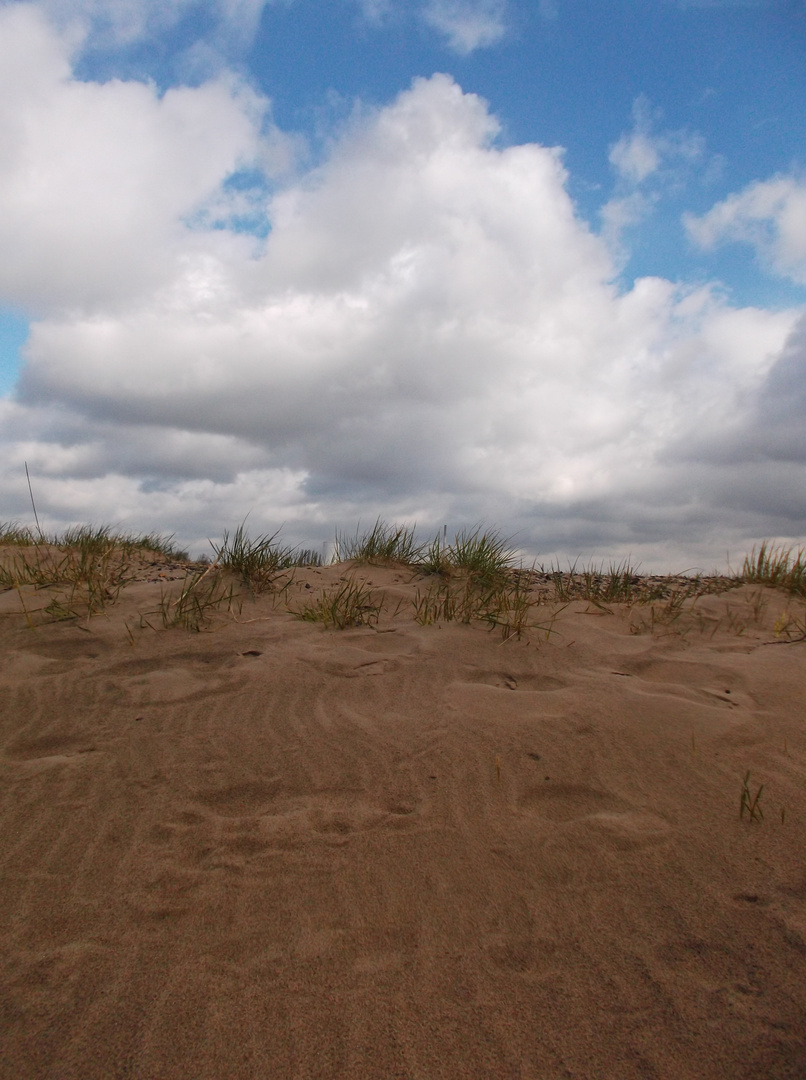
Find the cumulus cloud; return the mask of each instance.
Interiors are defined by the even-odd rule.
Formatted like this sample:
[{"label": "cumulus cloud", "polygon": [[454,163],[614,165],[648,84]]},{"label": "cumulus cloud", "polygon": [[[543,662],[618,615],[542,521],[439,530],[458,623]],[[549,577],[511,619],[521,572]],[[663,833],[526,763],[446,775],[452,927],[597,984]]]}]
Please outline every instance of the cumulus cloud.
[{"label": "cumulus cloud", "polygon": [[[182,219],[212,212],[217,221],[239,215],[246,193],[222,187],[222,181],[241,170],[265,165],[273,157],[281,168],[283,136],[271,130],[268,103],[231,74],[197,88],[172,88],[160,97],[153,85],[115,80],[102,85],[72,79],[65,42],[56,37],[36,8],[20,5],[0,10],[0,122],[4,151],[0,159],[0,245],[6,255],[0,268],[0,290],[6,300],[34,311],[131,303],[157,289],[169,288],[198,249],[198,238]],[[204,248],[243,246],[245,241],[223,234],[204,237]]]},{"label": "cumulus cloud", "polygon": [[[679,459],[729,463],[761,468],[771,462],[784,466],[803,467],[806,463],[806,428],[802,420],[806,413],[806,313],[794,325],[787,339],[755,391],[738,404],[731,421],[716,437],[705,428],[693,441],[670,450]],[[796,497],[789,509],[797,515],[803,508],[803,502]]]},{"label": "cumulus cloud", "polygon": [[[30,10],[0,10],[0,37],[20,69],[14,111],[0,107],[0,141],[13,150],[0,164],[0,239],[18,269],[0,280],[0,296],[37,309],[17,396],[0,400],[4,461],[0,517],[26,516],[25,460],[33,467],[40,511],[50,527],[76,520],[114,520],[132,528],[166,528],[191,545],[250,514],[251,527],[273,529],[285,521],[289,538],[309,543],[377,515],[458,526],[485,518],[514,533],[525,548],[543,553],[622,553],[660,564],[718,550],[750,525],[791,523],[792,493],[774,498],[760,459],[752,489],[743,468],[713,452],[694,467],[679,451],[707,429],[716,448],[735,440],[737,414],[756,431],[764,388],[790,344],[800,313],[731,308],[716,293],[646,277],[622,294],[608,248],[575,213],[561,150],[535,144],[500,146],[498,125],[484,101],[443,75],[419,80],[386,107],[361,112],[317,168],[264,190],[265,240],[243,232],[234,172],[265,169],[268,147],[283,137],[268,124],[268,103],[230,76],[162,95],[137,82],[78,83],[70,73],[69,44]],[[68,149],[58,135],[66,129],[75,135]]]},{"label": "cumulus cloud", "polygon": [[638,225],[650,215],[657,202],[657,196],[635,190],[611,198],[600,208],[600,216],[602,224],[602,236],[616,261],[620,264],[626,263],[628,256],[628,250],[622,241],[625,231]]},{"label": "cumulus cloud", "polygon": [[806,465],[806,425],[802,422],[806,412],[806,314],[793,329],[785,345],[768,375],[759,393],[751,426],[754,434],[754,444],[762,454],[774,460]]},{"label": "cumulus cloud", "polygon": [[743,242],[752,245],[767,268],[800,284],[806,284],[806,180],[791,176],[779,176],[769,180],[756,182],[718,203],[702,217],[687,214],[684,220],[690,237],[696,244],[707,250],[726,242]]},{"label": "cumulus cloud", "polygon": [[506,0],[427,0],[422,12],[426,22],[446,37],[450,48],[461,55],[467,55],[480,48],[491,46],[501,40],[506,32]]}]

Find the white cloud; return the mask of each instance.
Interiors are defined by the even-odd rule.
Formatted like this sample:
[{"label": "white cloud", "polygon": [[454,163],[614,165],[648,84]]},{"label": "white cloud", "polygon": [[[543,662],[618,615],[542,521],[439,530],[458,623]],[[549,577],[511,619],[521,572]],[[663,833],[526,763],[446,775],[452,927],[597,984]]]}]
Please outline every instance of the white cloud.
[{"label": "white cloud", "polygon": [[631,130],[623,133],[610,149],[609,160],[615,171],[617,179],[614,195],[601,209],[602,235],[614,256],[621,264],[627,260],[622,241],[624,230],[639,224],[651,214],[663,196],[680,189],[693,167],[705,164],[708,170],[718,169],[719,161],[714,155],[706,156],[705,142],[701,136],[686,130],[656,130],[656,124],[661,118],[661,111],[653,109],[648,98],[641,93],[633,103],[633,125]]},{"label": "white cloud", "polygon": [[[283,139],[271,133],[269,143],[258,134],[267,121],[268,103],[230,75],[196,88],[174,88],[159,96],[155,88],[141,83],[112,81],[103,85],[71,79],[67,52],[36,10],[25,5],[0,9],[0,136],[4,150],[0,160],[0,244],[5,256],[0,267],[0,290],[7,300],[38,311],[55,306],[92,306],[131,302],[155,289],[169,287],[200,239],[182,225],[182,218],[214,205],[218,217],[237,211],[244,195],[222,189],[222,181],[237,170],[266,160],[266,152]],[[223,235],[204,238],[204,246],[243,246],[246,241]]]},{"label": "white cloud", "polygon": [[779,176],[770,180],[756,182],[739,192],[718,203],[702,217],[686,215],[685,224],[691,239],[702,248],[711,249],[721,243],[734,241],[752,244],[761,259],[771,270],[800,284],[806,284],[806,181],[792,176]]},{"label": "white cloud", "polygon": [[639,184],[658,169],[661,162],[663,147],[661,140],[651,132],[653,120],[651,106],[646,96],[640,95],[635,101],[633,107],[633,130],[622,134],[619,140],[611,147],[609,159],[619,175],[631,184]]},{"label": "white cloud", "polygon": [[449,47],[461,55],[467,55],[480,48],[491,46],[501,40],[506,32],[506,0],[427,0],[423,10],[424,20],[447,38]]},{"label": "white cloud", "polygon": [[[62,31],[70,33],[77,47],[85,51],[120,49],[153,39],[202,11],[210,29],[189,46],[178,65],[184,75],[195,78],[220,70],[227,57],[239,54],[250,45],[257,31],[263,11],[280,0],[42,0],[35,6],[46,14],[50,22]],[[506,33],[507,0],[424,0],[414,13],[445,37],[448,47],[462,56],[498,42]],[[406,11],[409,0],[355,0],[364,19],[372,25],[381,26],[395,13]],[[541,13],[545,18],[554,16],[554,0],[541,0]],[[0,5],[33,6],[20,0],[0,0]]]},{"label": "white cloud", "polygon": [[[152,37],[176,25],[195,10],[206,9],[206,14],[211,17],[218,30],[230,36],[241,45],[247,44],[256,30],[263,8],[276,0],[42,0],[38,7],[45,12],[51,22],[60,29],[81,28],[89,48],[119,48]],[[12,4],[18,5],[18,0],[11,0]]]},{"label": "white cloud", "polygon": [[393,6],[393,0],[356,0],[365,19],[371,24],[378,25],[382,24],[385,18],[391,13]]},{"label": "white cloud", "polygon": [[[186,33],[184,49],[171,55],[171,74],[182,83],[197,84],[216,76],[233,63],[237,65],[254,41],[265,9],[279,3],[292,4],[298,0],[0,0],[0,8],[24,9],[44,15],[76,57],[101,54],[115,67],[126,49],[160,41],[166,33],[182,25]],[[418,19],[440,34],[449,50],[464,56],[497,43],[506,35],[508,0],[420,0],[415,6],[408,0],[353,0],[366,23],[375,28],[387,28],[402,19]],[[555,0],[540,0],[541,16],[548,19],[556,17]]]},{"label": "white cloud", "polygon": [[639,224],[649,216],[657,202],[657,198],[649,196],[637,190],[619,197],[613,197],[600,208],[600,215],[602,226],[601,235],[607,245],[615,262],[621,267],[627,263],[629,254],[623,242],[623,235],[626,230]]},{"label": "white cloud", "polygon": [[633,105],[633,129],[629,132],[625,132],[611,148],[609,159],[621,179],[631,185],[640,185],[663,168],[667,170],[674,167],[687,166],[702,160],[705,153],[705,143],[702,137],[684,129],[655,131],[655,122],[661,118],[660,110],[653,110],[648,98],[643,94],[638,96]]},{"label": "white cloud", "polygon": [[755,403],[755,412],[745,449],[751,449],[772,460],[789,462],[802,466],[806,465],[806,425],[802,422],[806,412],[806,313],[797,323],[771,369]]},{"label": "white cloud", "polygon": [[621,137],[611,150],[609,159],[621,176],[633,183],[639,184],[658,169],[661,159],[660,150],[656,139],[652,139],[645,133],[638,131]]},{"label": "white cloud", "polygon": [[[432,524],[491,520],[541,552],[630,554],[650,565],[718,551],[756,526],[771,534],[797,510],[806,524],[806,498],[791,490],[776,497],[760,458],[752,491],[744,469],[716,453],[759,427],[759,403],[800,313],[733,309],[708,289],[689,291],[649,277],[621,296],[607,247],[575,214],[560,150],[534,145],[496,146],[498,126],[484,102],[443,75],[420,80],[388,106],[359,116],[318,168],[280,187],[264,204],[271,231],[262,246],[228,226],[242,204],[225,187],[231,171],[266,155],[266,103],[230,77],[158,97],[150,87],[133,82],[79,83],[69,73],[69,47],[28,9],[0,9],[0,39],[19,68],[14,110],[0,106],[0,140],[10,151],[0,161],[0,240],[16,272],[0,271],[0,302],[20,298],[37,309],[18,399],[0,401],[5,470],[0,481],[0,519],[26,517],[25,460],[33,467],[40,513],[50,528],[72,520],[113,520],[129,527],[175,531],[191,544],[237,522],[248,512],[254,530],[286,525],[289,538],[310,542],[380,514]],[[710,450],[696,468],[680,454],[707,430]]]}]

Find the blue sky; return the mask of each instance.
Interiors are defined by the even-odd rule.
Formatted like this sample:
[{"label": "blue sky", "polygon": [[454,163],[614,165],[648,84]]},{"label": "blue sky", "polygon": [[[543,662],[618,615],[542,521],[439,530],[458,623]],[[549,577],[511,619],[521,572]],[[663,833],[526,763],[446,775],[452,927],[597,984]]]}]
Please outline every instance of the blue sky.
[{"label": "blue sky", "polygon": [[[0,135],[13,150],[0,172],[0,240],[11,257],[0,281],[0,430],[12,461],[33,459],[53,523],[102,518],[176,531],[191,544],[215,529],[216,508],[314,541],[344,522],[380,513],[429,524],[494,518],[541,554],[638,552],[647,560],[706,558],[769,534],[801,539],[806,522],[805,449],[796,433],[773,446],[760,428],[782,369],[793,369],[788,396],[804,393],[800,353],[806,296],[806,7],[801,0],[585,0],[162,0],[8,0],[0,5],[4,105]],[[0,520],[25,514],[19,476],[0,492]]]},{"label": "blue sky", "polygon": [[22,349],[28,336],[29,326],[28,317],[11,309],[0,309],[0,394],[11,390],[16,380],[17,372],[21,364]]}]

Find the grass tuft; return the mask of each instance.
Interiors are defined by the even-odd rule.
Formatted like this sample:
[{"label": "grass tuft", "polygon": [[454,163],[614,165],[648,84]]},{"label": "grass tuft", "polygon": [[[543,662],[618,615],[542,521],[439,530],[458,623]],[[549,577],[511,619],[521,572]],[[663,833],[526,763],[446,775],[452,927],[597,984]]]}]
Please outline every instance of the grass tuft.
[{"label": "grass tuft", "polygon": [[764,787],[763,783],[758,789],[754,797],[752,796],[749,785],[750,772],[749,769],[744,778],[740,799],[740,820],[747,813],[751,822],[755,820],[761,821],[764,817],[763,811],[760,805],[760,800]]},{"label": "grass tuft", "polygon": [[464,530],[456,535],[454,542],[443,554],[449,568],[449,572],[464,572],[480,583],[492,584],[501,583],[513,566],[515,556],[509,545],[509,541],[496,530],[481,532],[481,525],[471,530]]},{"label": "grass tuft", "polygon": [[482,531],[481,526],[457,533],[452,544],[447,544],[438,534],[421,552],[417,567],[425,575],[438,575],[440,580],[423,591],[418,590],[414,600],[415,620],[422,625],[455,621],[468,624],[474,621],[485,622],[491,629],[500,626],[505,640],[512,636],[519,637],[530,625],[530,612],[539,602],[539,597],[530,592],[529,574],[523,575],[513,570],[514,554],[507,540],[496,531]]},{"label": "grass tuft", "polygon": [[249,538],[245,531],[245,523],[241,523],[235,531],[232,537],[225,530],[221,546],[212,545],[215,552],[215,563],[237,573],[254,592],[262,592],[271,588],[277,576],[285,570],[294,565],[294,554],[292,548],[282,547],[276,541],[279,532],[269,535],[260,535],[254,539]]},{"label": "grass tuft", "polygon": [[232,584],[228,584],[215,566],[211,566],[204,570],[192,570],[187,573],[181,588],[175,595],[163,591],[157,610],[141,616],[140,625],[153,627],[148,615],[158,616],[164,628],[180,627],[197,633],[208,627],[213,616],[221,612],[231,613],[238,600]]},{"label": "grass tuft", "polygon": [[806,640],[806,611],[804,611],[803,616],[799,618],[788,611],[785,611],[780,614],[775,623],[774,630],[776,639],[782,639],[791,642],[802,641]]},{"label": "grass tuft", "polygon": [[301,567],[318,567],[322,565],[322,557],[320,552],[314,549],[302,548],[294,552],[294,565]]},{"label": "grass tuft", "polygon": [[179,562],[190,562],[189,552],[176,546],[173,542],[173,534],[167,536],[159,533],[150,533],[148,534],[127,534],[116,539],[121,547],[129,553],[151,553],[161,556],[168,561]]},{"label": "grass tuft", "polygon": [[36,543],[34,536],[30,529],[15,522],[5,522],[0,524],[0,546],[31,546]]},{"label": "grass tuft", "polygon": [[[134,577],[131,557],[137,553],[154,553],[180,560],[187,556],[175,549],[169,539],[156,534],[145,536],[115,533],[110,526],[73,526],[59,536],[35,538],[31,532],[15,525],[3,527],[3,536],[20,549],[13,559],[0,566],[0,587],[17,589],[28,623],[33,612],[43,612],[46,617],[57,621],[88,617],[104,612],[109,604],[117,599],[121,591]],[[39,590],[50,589],[56,590],[47,604],[33,608],[26,606],[21,589],[26,586]]]},{"label": "grass tuft", "polygon": [[30,548],[23,548],[10,564],[0,566],[0,587],[16,589],[30,623],[30,610],[25,607],[21,589],[25,586],[32,586],[38,590],[54,588],[59,590],[46,606],[37,608],[53,619],[59,620],[91,616],[103,612],[109,603],[115,600],[124,586],[131,580],[131,565],[114,543],[102,544],[97,537],[92,540],[62,550],[58,547],[33,545],[33,556]]},{"label": "grass tuft", "polygon": [[528,574],[514,572],[507,578],[489,583],[468,575],[463,581],[440,581],[423,592],[418,589],[414,601],[415,619],[421,626],[456,621],[467,625],[475,621],[486,623],[489,629],[500,628],[504,641],[514,637],[520,639],[525,632],[533,630],[544,631],[547,638],[552,632],[552,625],[557,613],[552,614],[549,627],[532,622],[532,612],[540,603],[540,597],[530,590]]},{"label": "grass tuft", "polygon": [[757,550],[754,546],[750,555],[746,556],[741,570],[738,576],[741,583],[756,583],[773,587],[786,591],[793,595],[806,596],[806,549],[802,548],[795,549],[776,545],[770,541],[763,541]]},{"label": "grass tuft", "polygon": [[450,575],[453,568],[450,557],[451,548],[438,533],[433,540],[422,548],[418,564],[418,570],[425,574],[438,574],[445,577]]},{"label": "grass tuft", "polygon": [[114,546],[127,546],[128,537],[113,535],[110,526],[103,525],[99,526],[84,525],[68,528],[60,538],[55,538],[53,543],[62,548],[72,548],[89,557],[103,554]]},{"label": "grass tuft", "polygon": [[[574,563],[566,574],[557,569],[550,571],[557,599],[565,601],[584,600],[600,604],[613,603],[632,603],[635,599],[635,589],[641,579],[628,562],[618,564],[611,564],[607,570],[600,566],[591,565],[579,571]],[[660,598],[663,594],[662,587],[658,587],[654,598]]]},{"label": "grass tuft", "polygon": [[418,562],[421,552],[421,546],[416,543],[414,527],[387,524],[379,517],[372,529],[362,534],[358,530],[353,538],[337,533],[336,538],[336,547],[340,561],[352,560],[356,562],[380,565],[397,564],[412,565]]},{"label": "grass tuft", "polygon": [[369,586],[350,578],[324,592],[294,613],[305,621],[318,622],[329,628],[343,629],[377,623],[384,604],[378,599]]}]

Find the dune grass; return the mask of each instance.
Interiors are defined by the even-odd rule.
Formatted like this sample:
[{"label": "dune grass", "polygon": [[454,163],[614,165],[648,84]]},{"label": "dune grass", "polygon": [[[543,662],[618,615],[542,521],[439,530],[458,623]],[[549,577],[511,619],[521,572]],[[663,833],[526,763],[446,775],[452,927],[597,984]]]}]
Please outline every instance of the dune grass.
[{"label": "dune grass", "polygon": [[[614,603],[632,604],[637,600],[636,586],[640,585],[641,579],[627,562],[619,564],[610,564],[608,569],[592,564],[579,570],[575,562],[566,573],[557,567],[548,571],[557,599],[565,601],[582,600],[603,604]],[[660,599],[665,594],[660,586],[652,591],[651,599]]]},{"label": "dune grass", "polygon": [[175,594],[164,589],[156,611],[141,614],[140,625],[156,629],[151,619],[156,617],[165,629],[177,627],[198,633],[209,626],[213,616],[222,613],[231,614],[236,607],[240,612],[240,597],[236,594],[232,581],[228,582],[217,567],[211,566],[203,570],[189,570],[179,591]]},{"label": "dune grass", "polygon": [[490,584],[500,582],[513,567],[515,555],[509,546],[509,541],[495,530],[482,532],[480,527],[469,530],[464,530],[456,535],[454,542],[447,551],[448,563],[452,570],[466,573],[478,582]]},{"label": "dune grass", "polygon": [[[6,542],[17,549],[13,558],[0,565],[0,588],[16,589],[29,623],[32,615],[41,612],[46,619],[61,620],[88,618],[101,613],[118,598],[122,589],[133,580],[132,557],[137,553],[175,561],[187,560],[187,555],[174,547],[171,539],[158,534],[141,535],[114,532],[111,526],[76,526],[50,537],[13,525],[0,528],[0,542]],[[21,590],[26,585],[37,591],[50,590],[50,598],[47,604],[26,604]]]},{"label": "dune grass", "polygon": [[[765,784],[760,785],[755,795],[753,796],[749,785],[750,777],[750,771],[748,770],[743,781],[740,797],[740,809],[739,814],[740,820],[744,818],[746,812],[750,822],[757,821],[761,822],[764,818],[764,814],[760,804],[761,797]],[[782,821],[785,820],[782,813]]]},{"label": "dune grass", "polygon": [[531,590],[527,576],[514,573],[508,579],[480,580],[469,574],[462,580],[442,580],[423,591],[417,590],[414,601],[414,619],[421,625],[431,625],[456,621],[468,625],[474,622],[485,623],[490,630],[500,628],[503,639],[520,638],[528,631],[543,631],[548,638],[552,632],[551,625],[557,613],[552,613],[547,624],[538,625],[532,621],[532,613],[542,602],[541,596]]},{"label": "dune grass", "polygon": [[358,531],[351,537],[341,533],[335,534],[336,549],[340,561],[352,560],[357,563],[381,565],[400,564],[411,566],[416,564],[420,556],[421,546],[416,541],[413,527],[389,524],[378,518],[371,530],[362,533]]},{"label": "dune grass", "polygon": [[29,528],[16,522],[0,522],[0,546],[30,546],[36,542],[33,534]]},{"label": "dune grass", "polygon": [[742,583],[755,583],[770,586],[787,592],[793,595],[806,596],[806,549],[802,548],[794,549],[765,540],[745,558],[738,576]]},{"label": "dune grass", "polygon": [[806,609],[800,618],[786,610],[779,615],[774,627],[776,639],[793,642],[806,640]]},{"label": "dune grass", "polygon": [[415,527],[388,523],[379,518],[370,530],[350,536],[336,533],[336,548],[340,561],[353,561],[359,564],[382,565],[402,565],[426,574],[438,574],[449,576],[459,573],[469,574],[480,581],[492,582],[501,578],[513,566],[515,556],[507,541],[495,530],[485,531],[479,526],[458,532],[450,545],[438,535],[429,542],[418,542]]},{"label": "dune grass", "polygon": [[300,548],[295,550],[294,555],[294,566],[303,567],[318,567],[323,565],[322,555],[318,550],[309,548]]},{"label": "dune grass", "polygon": [[321,623],[328,628],[341,629],[376,624],[383,609],[383,602],[367,584],[358,582],[351,577],[327,590],[298,609],[290,608],[292,612],[305,621]]},{"label": "dune grass", "polygon": [[[388,523],[379,518],[370,530],[350,536],[336,534],[336,545],[340,560],[367,565],[404,566],[421,575],[438,575],[442,580],[423,591],[418,590],[414,601],[415,619],[422,625],[454,621],[466,623],[481,621],[490,627],[501,626],[504,637],[521,634],[526,628],[531,610],[538,602],[522,581],[508,578],[514,562],[514,555],[505,539],[496,531],[482,531],[480,526],[456,534],[453,544],[444,543],[439,534],[429,543],[419,543],[413,527]],[[297,613],[304,618],[340,628],[377,622],[381,609],[368,590],[363,590],[354,582],[348,582],[326,593]]]},{"label": "dune grass", "polygon": [[189,561],[189,554],[173,545],[173,537],[158,533],[142,534],[115,531],[111,525],[79,525],[70,527],[60,534],[36,534],[30,529],[15,522],[0,523],[0,546],[14,546],[22,548],[42,548],[51,547],[63,550],[79,550],[87,555],[102,553],[113,547],[127,554],[150,552],[172,561]]},{"label": "dune grass", "polygon": [[321,565],[321,559],[316,552],[309,549],[298,550],[278,543],[279,530],[272,534],[262,534],[253,539],[246,534],[244,522],[236,528],[232,536],[225,530],[220,546],[212,545],[215,553],[215,563],[237,574],[254,592],[259,593],[271,589],[280,575],[292,568],[304,565]]},{"label": "dune grass", "polygon": [[493,585],[502,583],[514,565],[515,555],[508,541],[496,530],[482,531],[481,525],[470,529],[466,529],[456,534],[452,544],[448,544],[438,535],[424,548],[416,566],[424,574],[438,574],[446,578],[458,575],[466,575],[479,584]]},{"label": "dune grass", "polygon": [[108,528],[74,530],[45,544],[32,535],[30,544],[17,542],[18,551],[13,559],[0,566],[0,587],[17,589],[30,623],[31,607],[26,608],[20,591],[23,586],[33,586],[35,590],[54,589],[49,602],[36,608],[48,618],[57,620],[89,617],[104,611],[118,596],[131,577],[129,564],[121,549],[120,538],[112,535]]},{"label": "dune grass", "polygon": [[692,576],[687,574],[649,575],[641,574],[639,569],[625,561],[618,564],[611,563],[606,569],[603,564],[592,563],[580,569],[574,562],[565,573],[558,567],[543,572],[551,582],[557,599],[566,601],[583,600],[602,605],[612,604],[643,605],[664,601],[673,609],[687,599],[737,587],[743,582],[731,577],[704,577],[699,574]]},{"label": "dune grass", "polygon": [[[389,524],[379,517],[370,530],[336,537],[338,558],[355,564],[407,567],[420,582],[413,603],[415,620],[423,626],[447,622],[476,623],[500,629],[505,640],[536,629],[551,634],[551,616],[538,620],[537,608],[583,600],[607,611],[613,604],[642,611],[636,632],[674,626],[700,596],[748,584],[772,587],[798,599],[806,597],[806,550],[764,541],[745,558],[740,571],[720,576],[644,575],[626,561],[619,564],[519,569],[511,542],[498,531],[477,526],[457,532],[450,543],[443,533],[421,543],[413,526]],[[254,596],[265,591],[287,595],[296,567],[322,565],[318,552],[281,544],[278,532],[249,537],[244,522],[213,546],[214,562],[202,568],[174,545],[172,535],[124,533],[107,525],[82,525],[49,536],[16,522],[0,523],[0,546],[7,549],[0,564],[0,590],[17,589],[27,621],[87,618],[105,611],[150,562],[187,563],[186,579],[176,593],[164,593],[157,609],[143,616],[145,623],[199,630],[217,613],[230,613],[240,604],[231,575],[240,579]],[[326,590],[293,614],[336,628],[376,623],[383,608],[383,596],[352,577]],[[776,636],[801,641],[806,633],[800,615],[787,612],[776,625]]]}]

